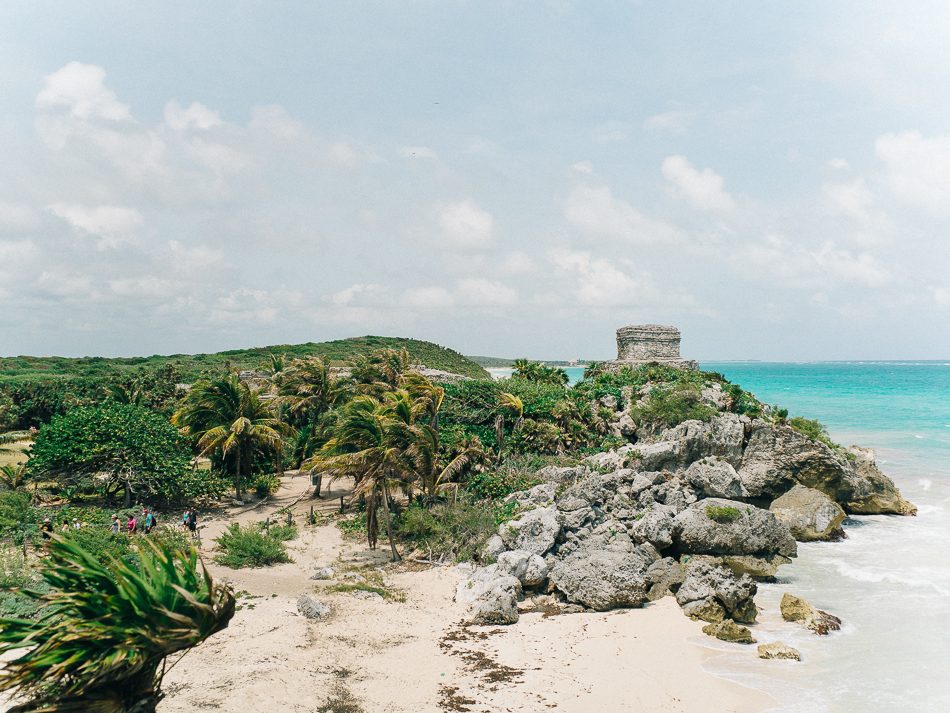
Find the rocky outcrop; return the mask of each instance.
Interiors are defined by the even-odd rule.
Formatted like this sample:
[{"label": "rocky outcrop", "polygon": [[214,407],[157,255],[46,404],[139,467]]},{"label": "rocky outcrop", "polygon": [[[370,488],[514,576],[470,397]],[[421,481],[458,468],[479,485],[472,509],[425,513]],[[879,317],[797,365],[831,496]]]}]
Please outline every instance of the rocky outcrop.
[{"label": "rocky outcrop", "polygon": [[801,656],[799,651],[779,641],[768,644],[759,645],[757,648],[758,657],[762,659],[786,659],[800,661]]},{"label": "rocky outcrop", "polygon": [[556,563],[549,573],[550,582],[566,596],[569,601],[597,611],[605,611],[613,608],[642,606],[647,597],[646,569],[657,559],[655,550],[639,547],[632,552],[615,551],[599,549],[579,551]]},{"label": "rocky outcrop", "polygon": [[655,601],[664,597],[675,595],[686,578],[687,569],[672,558],[668,557],[651,563],[645,574],[645,579],[648,586],[647,598],[651,601]]},{"label": "rocky outcrop", "polygon": [[684,473],[683,479],[692,486],[695,492],[702,497],[741,499],[746,497],[747,493],[738,474],[733,466],[726,461],[704,458],[691,464]]},{"label": "rocky outcrop", "polygon": [[847,452],[855,457],[854,463],[855,471],[870,484],[872,494],[862,499],[853,500],[844,504],[846,511],[857,514],[885,514],[916,515],[917,507],[903,499],[892,481],[876,467],[875,458],[876,454],[873,449],[852,445]]},{"label": "rocky outcrop", "polygon": [[698,562],[687,569],[685,578],[676,594],[677,602],[688,616],[716,623],[727,617],[744,623],[753,623],[757,615],[757,608],[753,601],[757,588],[752,579],[746,575],[738,578],[727,568],[710,566],[704,562]]},{"label": "rocky outcrop", "polygon": [[753,506],[723,499],[707,498],[696,502],[674,518],[672,535],[674,543],[681,552],[720,555],[749,555],[764,556],[777,554],[789,557],[797,556],[796,544],[787,527],[770,512]]},{"label": "rocky outcrop", "polygon": [[795,621],[799,622],[808,629],[820,635],[825,635],[832,631],[839,630],[841,625],[841,619],[816,608],[804,599],[785,593],[781,602],[780,607],[783,618],[787,621]]},{"label": "rocky outcrop", "polygon": [[498,557],[497,561],[498,567],[519,580],[523,586],[538,586],[546,579],[548,572],[547,563],[538,555],[522,550],[502,552]]},{"label": "rocky outcrop", "polygon": [[796,484],[791,490],[772,502],[769,509],[780,521],[787,525],[793,537],[799,541],[836,540],[845,537],[841,525],[846,516],[844,510],[821,491]]},{"label": "rocky outcrop", "polygon": [[477,570],[468,579],[460,582],[456,590],[456,602],[468,606],[476,624],[515,624],[519,619],[517,604],[521,596],[521,582],[497,564],[493,564]]},{"label": "rocky outcrop", "polygon": [[523,550],[542,556],[548,552],[555,544],[555,540],[560,533],[563,517],[554,507],[534,509],[519,519],[509,521],[501,525],[498,533],[508,550]]},{"label": "rocky outcrop", "polygon": [[744,644],[753,644],[757,643],[748,628],[740,626],[730,619],[726,619],[718,623],[712,623],[703,627],[703,632],[708,635],[726,641]]}]

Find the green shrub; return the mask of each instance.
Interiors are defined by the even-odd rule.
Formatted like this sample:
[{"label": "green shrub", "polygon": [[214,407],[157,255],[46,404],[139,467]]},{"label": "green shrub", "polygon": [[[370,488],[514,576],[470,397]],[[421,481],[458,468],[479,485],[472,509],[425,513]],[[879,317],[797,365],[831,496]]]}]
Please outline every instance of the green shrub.
[{"label": "green shrub", "polygon": [[834,450],[840,450],[841,446],[831,441],[825,426],[816,420],[812,420],[799,417],[794,417],[787,422],[789,426],[811,439],[823,443]]},{"label": "green shrub", "polygon": [[105,526],[94,526],[71,531],[68,534],[64,533],[66,538],[73,541],[96,559],[100,563],[107,566],[111,563],[111,558],[128,563],[134,564],[137,558],[131,547],[131,539],[126,533],[114,534]]},{"label": "green shrub", "polygon": [[278,476],[274,474],[261,474],[256,477],[252,484],[253,488],[259,497],[263,498],[270,494],[275,492],[279,489],[281,484]]},{"label": "green shrub", "polygon": [[257,567],[293,561],[281,540],[265,532],[261,524],[252,524],[242,528],[239,523],[232,523],[220,536],[214,539],[221,551],[213,560],[217,563],[236,569],[247,567]]},{"label": "green shrub", "polygon": [[543,482],[532,474],[511,470],[506,470],[502,472],[488,471],[472,475],[467,485],[467,489],[478,499],[500,499],[512,493],[528,489]]},{"label": "green shrub", "polygon": [[737,508],[729,506],[720,507],[714,506],[706,506],[706,513],[708,517],[718,523],[725,524],[733,522],[741,517],[741,513]]},{"label": "green shrub", "polygon": [[34,515],[30,506],[30,497],[27,493],[7,491],[9,492],[0,492],[0,530],[12,530],[34,520]]},{"label": "green shrub", "polygon": [[282,542],[295,539],[298,535],[298,530],[296,524],[276,523],[272,523],[267,529],[266,531],[269,536]]},{"label": "green shrub", "polygon": [[653,390],[645,401],[631,410],[631,418],[638,424],[661,424],[667,427],[673,427],[687,420],[695,419],[703,421],[707,421],[718,413],[715,409],[701,402],[699,393],[691,390],[679,390],[660,387]]},{"label": "green shrub", "polygon": [[[401,540],[432,551],[434,555],[447,555],[456,561],[465,561],[473,558],[483,543],[497,531],[497,522],[492,510],[479,504],[460,501],[456,504],[436,507],[430,510],[417,505],[410,506],[398,517],[393,519],[394,534]],[[386,529],[382,521],[381,526]]]}]

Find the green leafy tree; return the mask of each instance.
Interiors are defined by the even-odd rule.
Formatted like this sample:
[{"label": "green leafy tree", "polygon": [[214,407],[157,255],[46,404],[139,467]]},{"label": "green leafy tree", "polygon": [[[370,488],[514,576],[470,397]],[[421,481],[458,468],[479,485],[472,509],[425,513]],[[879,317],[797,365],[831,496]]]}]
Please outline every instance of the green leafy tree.
[{"label": "green leafy tree", "polygon": [[38,620],[0,619],[0,650],[6,661],[0,676],[0,690],[13,691],[29,700],[13,707],[11,712],[66,711],[93,713],[153,713],[162,697],[161,684],[167,657],[195,646],[226,627],[235,612],[235,598],[226,587],[213,581],[192,549],[183,552],[158,543],[142,542],[138,569],[131,563],[113,559],[104,565],[73,541],[57,537],[48,545],[48,555],[37,571],[49,590],[45,593],[21,589],[21,593],[50,606]]},{"label": "green leafy tree", "polygon": [[327,441],[326,431],[331,422],[330,413],[350,398],[352,382],[347,378],[336,376],[331,371],[330,357],[323,356],[296,360],[287,369],[279,390],[278,404],[280,408],[287,404],[291,416],[296,418],[301,432],[295,451],[298,465]]},{"label": "green leafy tree", "polygon": [[130,505],[133,491],[145,496],[156,495],[167,498],[181,498],[192,494],[185,486],[190,461],[187,444],[176,429],[162,416],[146,408],[130,405],[107,403],[99,406],[74,408],[65,414],[57,416],[37,433],[29,462],[29,472],[58,480],[65,485],[75,484],[79,478],[102,474],[107,476],[106,487],[110,497],[124,489],[126,508]]},{"label": "green leafy tree", "polygon": [[225,459],[230,458],[234,465],[234,484],[237,499],[242,499],[243,478],[250,475],[254,452],[261,449],[275,450],[280,458],[283,451],[282,436],[292,434],[294,429],[276,418],[269,405],[262,400],[259,391],[240,381],[238,374],[232,372],[226,376],[214,379],[202,380],[194,384],[171,421],[194,440],[199,457],[218,451]]}]

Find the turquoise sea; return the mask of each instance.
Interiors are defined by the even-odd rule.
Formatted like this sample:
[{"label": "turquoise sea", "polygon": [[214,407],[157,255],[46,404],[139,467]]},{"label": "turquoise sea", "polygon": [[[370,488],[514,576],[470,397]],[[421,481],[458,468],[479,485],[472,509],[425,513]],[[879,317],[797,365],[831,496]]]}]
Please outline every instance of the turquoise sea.
[{"label": "turquoise sea", "polygon": [[[896,482],[904,497],[918,506],[917,517],[863,516],[850,518],[844,523],[848,539],[838,543],[799,544],[799,558],[780,569],[780,583],[761,585],[756,601],[763,610],[754,635],[763,643],[781,639],[803,653],[802,663],[758,660],[752,647],[722,644],[723,655],[706,660],[708,671],[772,693],[785,713],[923,711],[936,713],[950,710],[950,430],[950,360],[941,361],[777,363],[751,362],[701,362],[702,369],[720,372],[764,401],[826,424],[835,442],[874,447],[879,468]],[[842,631],[820,638],[782,621],[778,611],[779,600],[787,590],[844,619]]]}]

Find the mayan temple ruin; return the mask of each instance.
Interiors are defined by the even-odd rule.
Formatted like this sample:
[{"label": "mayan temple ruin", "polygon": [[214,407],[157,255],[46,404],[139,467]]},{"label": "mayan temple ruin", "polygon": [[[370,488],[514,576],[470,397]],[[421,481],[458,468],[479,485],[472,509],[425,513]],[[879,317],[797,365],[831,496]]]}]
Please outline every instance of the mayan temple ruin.
[{"label": "mayan temple ruin", "polygon": [[689,370],[698,370],[698,361],[680,358],[680,332],[676,327],[657,325],[632,325],[617,329],[618,359],[605,363],[609,369],[618,369],[624,366],[636,367],[653,362],[672,367]]}]

